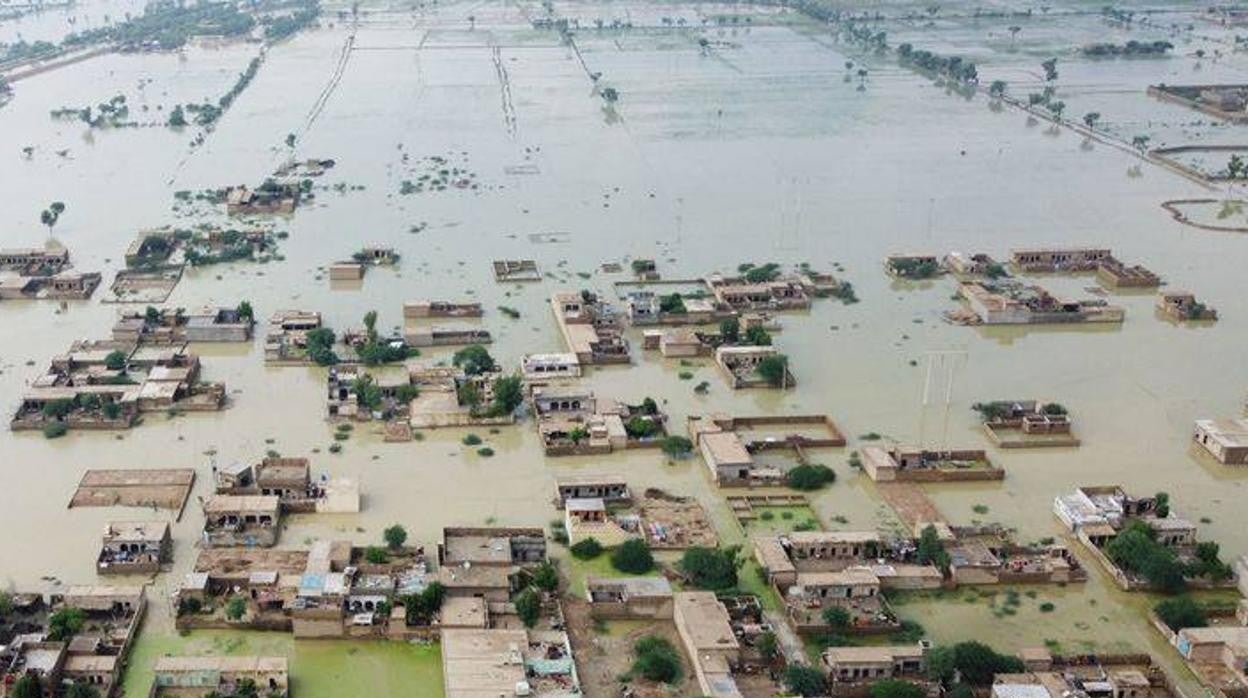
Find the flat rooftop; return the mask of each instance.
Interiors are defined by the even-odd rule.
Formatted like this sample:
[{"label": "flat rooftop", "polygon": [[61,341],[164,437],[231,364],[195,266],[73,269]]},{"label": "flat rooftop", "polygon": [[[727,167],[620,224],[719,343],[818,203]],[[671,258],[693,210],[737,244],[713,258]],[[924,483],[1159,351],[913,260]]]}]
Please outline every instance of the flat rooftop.
[{"label": "flat rooftop", "polygon": [[674,595],[675,608],[674,613],[676,620],[692,650],[711,650],[738,649],[739,645],[731,626],[730,618],[727,611],[712,592],[682,592]]},{"label": "flat rooftop", "polygon": [[522,651],[528,645],[528,633],[523,630],[491,629],[447,629],[442,632],[441,645],[444,685],[448,698],[496,698],[515,695],[517,685],[526,680]]}]

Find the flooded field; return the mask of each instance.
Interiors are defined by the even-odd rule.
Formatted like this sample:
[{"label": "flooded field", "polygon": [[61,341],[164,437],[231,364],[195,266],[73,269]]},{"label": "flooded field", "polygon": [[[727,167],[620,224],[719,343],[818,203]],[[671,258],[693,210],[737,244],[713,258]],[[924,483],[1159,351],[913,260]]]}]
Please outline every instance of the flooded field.
[{"label": "flooded field", "polygon": [[[591,369],[585,380],[600,395],[633,403],[652,396],[680,428],[688,414],[828,413],[850,442],[813,455],[838,473],[836,484],[810,496],[819,522],[838,531],[897,525],[868,478],[845,463],[864,434],[931,446],[985,448],[1007,474],[1003,483],[924,486],[949,522],[999,521],[1028,541],[1061,534],[1052,499],[1080,484],[1123,484],[1138,493],[1170,492],[1177,512],[1201,525],[1202,539],[1219,541],[1226,560],[1248,552],[1240,509],[1248,471],[1220,465],[1188,448],[1193,419],[1240,415],[1247,390],[1248,299],[1243,273],[1248,237],[1186,227],[1161,208],[1162,201],[1224,195],[1142,159],[1134,150],[1035,120],[1019,109],[954,94],[925,75],[837,41],[829,28],[783,8],[619,2],[602,5],[554,3],[563,16],[634,22],[634,30],[578,31],[575,50],[529,24],[537,3],[445,3],[420,8],[365,6],[357,23],[327,5],[320,26],[266,50],[258,75],[211,129],[162,125],[174,104],[218,98],[259,53],[254,44],[195,45],[176,53],[108,54],[19,81],[0,116],[0,229],[4,246],[39,246],[49,235],[38,215],[53,200],[67,207],[50,234],[69,248],[77,271],[101,271],[108,285],[137,230],[225,220],[220,206],[176,206],[176,192],[257,183],[288,158],[333,158],[312,204],[279,221],[281,261],[189,269],[165,305],[189,308],[249,300],[261,319],[285,307],[319,310],[336,331],[359,325],[366,311],[377,310],[381,329],[402,326],[402,302],[421,298],[478,300],[495,340],[489,351],[509,368],[525,353],[564,350],[547,301],[553,291],[589,288],[611,297],[633,258],[655,258],[665,278],[687,279],[753,262],[804,263],[852,282],[862,302],[817,301],[809,313],[784,314],[774,342],[790,358],[796,389],[733,392],[708,359],[683,364],[641,350],[641,330],[631,328],[632,366]],[[226,382],[230,406],[220,413],[151,416],[129,432],[74,433],[52,441],[35,432],[0,434],[0,588],[45,590],[95,580],[95,558],[105,521],[146,517],[148,511],[66,508],[86,468],[195,468],[198,476],[185,516],[174,524],[175,570],[153,580],[150,612],[125,681],[125,696],[146,695],[152,657],[189,647],[234,654],[260,649],[290,656],[298,695],[333,695],[335,682],[367,677],[368,694],[443,695],[436,648],[294,641],[283,635],[173,631],[168,595],[193,562],[214,465],[259,459],[268,451],[312,458],[313,473],[355,476],[364,491],[360,515],[293,516],[281,533],[281,547],[330,538],[373,544],[396,521],[429,546],[448,525],[548,525],[554,478],[566,474],[624,473],[635,491],[654,486],[702,501],[728,544],[745,538],[698,458],[672,462],[647,448],[589,458],[545,458],[531,417],[495,433],[476,428],[495,455],[486,458],[460,443],[467,430],[438,430],[410,443],[384,443],[375,426],[358,427],[336,455],[324,405],[325,369],[265,367],[260,338],[250,345],[198,346],[207,380]],[[1059,55],[1057,93],[1072,121],[1097,110],[1113,140],[1150,135],[1150,146],[1244,142],[1245,130],[1144,94],[1155,82],[1245,82],[1248,57],[1229,48],[1232,30],[1202,24],[1171,39],[1178,47],[1168,57],[1087,59],[1070,54],[1086,42],[1170,38],[1169,23],[1198,23],[1187,11],[1162,15],[1162,28],[1109,25],[1089,2],[1022,20],[979,20],[948,7],[931,19],[884,22],[891,41],[975,58],[983,84],[1001,78],[1022,98],[1044,82],[1039,62]],[[1114,327],[959,327],[944,322],[956,281],[898,282],[885,275],[881,260],[892,252],[987,252],[999,259],[1023,245],[1098,245],[1195,293],[1220,312],[1214,325],[1176,326],[1154,316],[1153,295],[1109,294],[1127,321]],[[1090,560],[1087,585],[1041,589],[1007,617],[972,591],[906,599],[898,608],[939,642],[975,637],[1010,650],[1052,642],[1066,649],[1149,649],[1180,670],[1143,615],[1151,600],[1119,592]],[[9,411],[49,359],[77,339],[107,337],[120,307],[100,303],[95,301],[0,301],[0,396]],[[992,450],[970,405],[987,399],[1057,400],[1071,410],[1082,447],[1025,452]],[[325,267],[365,245],[393,246],[402,256],[397,271],[375,270],[350,291],[331,287]],[[400,193],[426,156],[448,156],[476,175],[479,188]],[[101,102],[125,94],[140,127],[100,129],[48,116],[53,109]],[[922,405],[929,352],[955,350],[951,403]],[[65,17],[49,12],[0,22],[0,41],[60,36]],[[541,283],[498,284],[490,259],[535,259],[546,276]],[[1053,291],[1085,298],[1088,277],[1037,277]],[[80,3],[74,13],[121,15],[132,3]],[[621,95],[610,109],[594,91],[591,72]],[[417,362],[449,361],[452,349],[427,349]],[[751,18],[730,27],[700,20],[724,14]],[[869,69],[864,81],[847,73],[847,60]],[[574,583],[592,570],[567,562]],[[619,275],[600,271],[606,261],[624,265]]]}]

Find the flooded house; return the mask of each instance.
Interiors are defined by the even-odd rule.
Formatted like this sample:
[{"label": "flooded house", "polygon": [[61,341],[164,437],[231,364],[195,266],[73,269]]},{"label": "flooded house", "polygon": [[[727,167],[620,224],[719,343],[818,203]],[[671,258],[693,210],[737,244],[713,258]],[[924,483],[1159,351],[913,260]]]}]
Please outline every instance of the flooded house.
[{"label": "flooded house", "polygon": [[633,496],[625,477],[614,475],[582,475],[556,478],[555,501],[557,507],[562,508],[569,499],[598,498],[609,504],[626,504],[632,502]]},{"label": "flooded house", "polygon": [[633,577],[605,578],[592,576],[585,579],[586,597],[590,605],[590,612],[593,617],[606,619],[661,620],[672,619],[674,612],[674,594],[670,583],[664,577]]},{"label": "flooded house", "polygon": [[320,312],[297,310],[281,310],[274,313],[269,320],[269,325],[265,338],[265,363],[280,365],[299,365],[313,363],[307,352],[307,333],[323,327]]},{"label": "flooded house", "polygon": [[400,256],[394,248],[382,246],[366,246],[352,254],[352,260],[362,264],[374,266],[392,266],[398,263]]},{"label": "flooded house", "polygon": [[419,300],[405,302],[403,306],[403,319],[448,318],[478,318],[483,316],[483,310],[480,302],[456,302],[440,300]]},{"label": "flooded house", "polygon": [[991,440],[1000,448],[1063,447],[1075,447],[1080,445],[1080,440],[1074,436],[1072,426],[1073,421],[1065,407],[1056,403],[1046,403],[1035,400],[999,400],[986,403],[977,403],[973,407],[981,414],[985,431]]},{"label": "flooded house", "polygon": [[371,373],[359,364],[338,364],[329,368],[326,379],[326,416],[330,420],[372,421],[406,421],[418,389],[409,374],[377,371]]},{"label": "flooded house", "polygon": [[575,354],[582,365],[607,364],[626,364],[630,362],[629,343],[624,334],[624,326],[615,308],[589,291],[576,292],[561,292],[553,294],[550,301],[562,337],[569,353]]},{"label": "flooded house", "polygon": [[537,419],[537,429],[547,456],[603,454],[616,450],[645,447],[658,448],[667,434],[666,423],[667,419],[653,399],[647,398],[635,405],[609,399],[596,397],[593,391],[578,385],[537,386],[532,389],[530,400]]},{"label": "flooded house", "polygon": [[540,282],[542,278],[537,262],[530,259],[520,260],[493,260],[492,266],[495,282]]},{"label": "flooded house", "polygon": [[1155,288],[1161,285],[1162,280],[1158,275],[1140,264],[1128,265],[1115,258],[1111,257],[1102,261],[1096,268],[1097,281],[1110,288]]},{"label": "flooded house", "polygon": [[331,263],[328,267],[328,276],[331,281],[358,281],[363,279],[365,272],[365,266],[362,262],[353,261],[339,261]]},{"label": "flooded house", "polygon": [[825,632],[831,627],[827,619],[827,609],[840,608],[848,614],[848,623],[845,631],[852,633],[870,633],[891,630],[900,625],[881,592],[880,578],[867,566],[854,566],[835,571],[820,571],[798,572],[794,583],[786,589],[783,598],[788,621],[797,632],[805,634]]},{"label": "flooded house", "polygon": [[1008,275],[1004,267],[988,254],[982,253],[965,254],[960,252],[949,252],[941,262],[942,266],[951,272],[960,276],[979,276],[998,277]]},{"label": "flooded house", "polygon": [[277,543],[281,511],[280,497],[273,495],[218,495],[210,495],[203,503],[205,519],[202,539],[205,546],[214,547],[251,546],[270,547]]},{"label": "flooded house", "polygon": [[[492,408],[495,402],[494,384],[503,375],[500,371],[469,375],[456,367],[412,365],[407,376],[407,383],[416,389],[417,395],[407,404],[408,422],[412,429],[472,426],[498,426],[514,424],[515,412],[499,413]],[[474,395],[475,404],[469,400]]]},{"label": "flooded house", "polygon": [[922,254],[894,254],[887,256],[884,263],[886,272],[894,278],[904,280],[921,280],[933,278],[945,274],[947,270],[936,255]]},{"label": "flooded house", "polygon": [[102,281],[101,274],[94,272],[79,272],[63,270],[48,276],[23,276],[12,274],[0,274],[0,300],[50,299],[55,300],[85,300],[91,297]]},{"label": "flooded house", "polygon": [[715,698],[740,698],[741,693],[732,674],[740,667],[742,649],[733,628],[728,610],[713,592],[686,591],[673,594],[673,620],[687,656],[691,659],[693,669],[701,694]]},{"label": "flooded house", "polygon": [[572,353],[544,353],[540,354],[526,354],[521,359],[521,374],[526,383],[532,386],[544,385],[549,381],[568,381],[580,378],[582,374],[580,362],[576,354]]},{"label": "flooded house", "polygon": [[963,526],[951,528],[956,539],[947,545],[950,581],[956,585],[1057,584],[1081,583],[1087,580],[1087,573],[1078,560],[1066,546],[1058,543],[1026,545],[1017,543],[1011,532],[1000,526]]},{"label": "flooded house", "polygon": [[724,431],[713,425],[705,428],[700,427],[691,431],[691,437],[714,482],[722,486],[743,486],[767,484],[779,484],[783,476],[779,469],[763,467],[756,463],[742,438],[733,431]]},{"label": "flooded house", "polygon": [[1148,656],[1130,655],[1050,657],[1041,659],[1048,651],[1037,649],[1029,651],[1037,657],[1025,663],[1029,670],[1024,673],[999,673],[994,676],[989,698],[1069,698],[1073,696],[1103,696],[1107,698],[1174,698],[1182,694],[1172,677]]},{"label": "flooded house", "polygon": [[1039,272],[1094,272],[1104,261],[1114,258],[1109,248],[1079,247],[1073,248],[1031,248],[1012,250],[1011,255],[1011,264],[1021,271],[1032,273]]},{"label": "flooded house", "polygon": [[101,575],[118,574],[154,574],[159,572],[163,564],[172,562],[172,544],[171,531],[168,522],[145,521],[141,522],[111,522],[105,525],[101,549],[97,557],[97,573]]},{"label": "flooded house", "polygon": [[[14,609],[28,631],[16,635],[10,643],[0,647],[0,690],[9,690],[23,676],[32,676],[44,687],[53,688],[72,683],[84,683],[102,696],[110,697],[119,694],[122,671],[146,609],[145,586],[72,586],[45,599],[38,595],[14,594]],[[84,617],[83,628],[60,640],[50,640],[49,618],[57,611],[71,608],[80,610]]]},{"label": "flooded house", "polygon": [[256,656],[159,656],[153,666],[154,676],[149,698],[172,698],[185,695],[189,692],[223,695],[233,695],[245,685],[253,686],[264,695],[275,698],[286,698],[289,694],[290,681],[288,659],[281,656],[266,657]]},{"label": "flooded house", "polygon": [[153,308],[143,312],[128,311],[121,314],[113,327],[112,336],[114,341],[139,345],[144,344],[166,345],[190,342],[250,342],[254,321],[249,315],[241,314],[237,308],[219,307],[206,307],[188,313],[181,309]]},{"label": "flooded house", "polygon": [[1156,307],[1162,316],[1176,322],[1191,322],[1214,321],[1218,319],[1218,314],[1216,310],[1197,300],[1193,293],[1180,290],[1167,290],[1160,293],[1157,298]]},{"label": "flooded house", "polygon": [[807,310],[812,306],[812,298],[806,286],[801,279],[791,276],[781,276],[769,281],[752,282],[743,277],[726,277],[716,274],[706,277],[706,282],[718,304],[737,312]]},{"label": "flooded house", "polygon": [[1220,463],[1226,465],[1237,465],[1248,464],[1248,418],[1229,418],[1227,419],[1206,419],[1196,420],[1193,433],[1193,442]]},{"label": "flooded house", "polygon": [[947,314],[948,318],[958,324],[1007,325],[1016,324],[1115,323],[1124,322],[1125,311],[1122,307],[1109,305],[1106,301],[1098,299],[1080,300],[1065,300],[1057,298],[1041,287],[1010,280],[998,280],[993,282],[964,282],[958,286],[958,296],[968,304],[966,310]]},{"label": "flooded house", "polygon": [[488,344],[493,341],[491,333],[486,329],[471,327],[434,326],[414,328],[405,330],[402,338],[408,346],[421,348],[441,346],[464,346],[476,344]]},{"label": "flooded house", "polygon": [[635,278],[641,281],[655,281],[660,278],[656,261],[649,258],[638,258],[631,261],[630,266]]},{"label": "flooded house", "polygon": [[0,272],[14,272],[23,277],[52,276],[69,267],[70,259],[68,250],[58,242],[48,241],[43,248],[0,248]]},{"label": "flooded house", "polygon": [[674,292],[670,294],[661,294],[647,290],[635,290],[626,293],[624,297],[625,311],[631,326],[708,324],[733,315],[732,311],[704,296],[704,291],[693,294]]},{"label": "flooded house", "polygon": [[352,479],[323,477],[313,480],[309,460],[305,458],[271,456],[256,463],[232,463],[215,469],[217,493],[225,495],[277,496],[283,513],[358,513],[360,509],[360,488]]},{"label": "flooded house", "polygon": [[444,630],[441,634],[442,673],[446,698],[483,698],[487,696],[529,696],[533,698],[571,698],[582,694],[570,643],[566,634],[558,630],[549,630],[495,627],[482,629],[458,628]]},{"label": "flooded house", "polygon": [[[775,346],[720,346],[714,352],[714,362],[719,371],[733,389],[764,388],[788,389],[796,386],[796,380],[789,368],[788,360]],[[779,381],[774,381],[759,370],[765,363],[773,360],[783,361],[782,374]]]},{"label": "flooded house", "polygon": [[537,527],[448,527],[443,529],[443,540],[438,546],[438,563],[444,567],[468,566],[511,567],[538,564],[546,560],[547,545],[544,530]]},{"label": "flooded house", "polygon": [[269,179],[253,190],[244,185],[230,187],[225,194],[226,211],[230,215],[260,215],[293,213],[300,200],[302,192],[298,183],[290,182],[281,182]]},{"label": "flooded house", "polygon": [[973,449],[959,450],[931,450],[915,447],[894,446],[887,448],[876,446],[866,446],[861,450],[864,472],[876,482],[903,481],[915,481],[926,482],[999,480],[1004,478],[1004,471],[990,460],[986,451]]}]

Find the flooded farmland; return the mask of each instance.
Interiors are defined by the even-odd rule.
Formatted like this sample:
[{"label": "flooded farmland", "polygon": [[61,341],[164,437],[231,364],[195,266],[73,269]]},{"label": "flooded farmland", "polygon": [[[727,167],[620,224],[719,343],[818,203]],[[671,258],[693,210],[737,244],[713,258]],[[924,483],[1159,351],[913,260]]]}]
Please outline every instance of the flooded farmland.
[{"label": "flooded farmland", "polygon": [[[950,523],[1000,522],[1029,542],[1067,534],[1053,514],[1053,499],[1082,485],[1120,484],[1141,495],[1164,491],[1229,562],[1248,551],[1241,509],[1248,470],[1219,464],[1190,444],[1194,419],[1241,416],[1248,391],[1247,237],[1183,225],[1160,206],[1171,199],[1237,199],[1241,183],[1203,183],[1149,159],[1131,143],[1245,145],[1245,128],[1145,94],[1149,84],[1244,83],[1248,62],[1232,30],[1203,20],[1201,11],[1150,6],[1145,24],[1108,21],[1095,3],[1062,3],[1022,18],[976,18],[973,5],[880,7],[889,41],[976,60],[981,86],[1000,79],[1019,101],[1051,84],[1070,122],[1096,111],[1103,126],[1089,136],[978,93],[970,96],[889,54],[866,51],[830,25],[784,7],[687,3],[476,3],[323,5],[318,25],[275,43],[197,40],[175,52],[108,53],[17,80],[0,116],[0,229],[4,247],[40,246],[51,236],[69,248],[76,271],[100,271],[107,286],[140,229],[229,223],[223,208],[178,195],[261,181],[287,160],[334,159],[295,214],[275,219],[279,259],[188,268],[165,307],[254,305],[260,324],[280,308],[316,309],[339,332],[376,310],[383,331],[403,327],[403,302],[423,298],[480,301],[494,357],[510,371],[524,354],[564,351],[549,295],[588,288],[613,299],[632,259],[653,258],[666,279],[690,279],[752,263],[806,264],[852,283],[861,303],[819,300],[807,311],[778,314],[774,344],[788,356],[797,385],[787,390],[731,390],[710,358],[666,359],[642,350],[642,329],[630,326],[631,365],[587,368],[583,381],[601,397],[656,400],[682,435],[687,415],[829,413],[850,443],[816,455],[838,474],[835,484],[808,495],[814,513],[829,530],[896,530],[899,524],[870,479],[847,463],[871,433],[888,442],[987,449],[1005,480],[922,486]],[[326,368],[265,366],[262,335],[247,344],[194,344],[206,380],[225,382],[229,407],[217,413],[147,414],[136,428],[46,437],[37,431],[0,433],[0,589],[47,592],[97,581],[95,563],[105,523],[165,513],[66,506],[86,469],[194,468],[197,479],[184,515],[173,523],[173,568],[150,579],[149,609],[125,671],[124,696],[146,695],[155,657],[182,652],[289,655],[297,695],[445,695],[437,646],[292,639],[285,633],[175,630],[171,594],[195,561],[215,467],[276,454],[310,457],[313,474],[357,479],[363,499],[359,514],[287,516],[278,547],[305,548],[319,539],[377,544],[385,527],[400,522],[420,545],[435,547],[444,526],[546,526],[562,516],[551,501],[555,477],[622,473],[635,492],[652,487],[694,498],[708,510],[724,543],[745,543],[745,534],[697,455],[672,462],[653,448],[557,459],[545,456],[531,413],[510,427],[433,429],[411,443],[385,443],[377,423],[362,423],[342,442],[325,416]],[[1217,324],[1169,323],[1156,314],[1154,293],[1108,293],[1127,313],[1122,325],[965,327],[946,322],[944,312],[960,307],[953,276],[904,282],[884,273],[883,259],[893,253],[986,252],[1003,261],[1015,247],[1103,246],[1217,307]],[[1046,644],[1074,652],[1149,651],[1190,690],[1200,690],[1179,656],[1148,623],[1152,595],[1122,592],[1082,548],[1072,546],[1091,573],[1086,585],[1038,587],[1014,615],[994,613],[998,601],[966,591],[914,594],[895,604],[937,644],[975,638],[1006,652]],[[11,411],[51,358],[77,340],[108,337],[124,305],[102,303],[103,289],[91,300],[0,300],[0,394]],[[1075,449],[1003,450],[989,446],[972,403],[1023,397],[1059,401],[1073,414],[1082,445]],[[142,10],[131,2],[94,1],[0,21],[0,42],[61,38],[72,14],[89,23]],[[211,127],[165,125],[175,105],[217,100],[259,56],[260,70]],[[327,267],[364,246],[389,246],[401,255],[397,267],[371,269],[358,285],[331,284]],[[134,127],[96,128],[49,112],[104,102],[124,94]],[[1086,58],[1079,46],[1128,39],[1172,41],[1176,49],[1161,57]],[[472,174],[473,186],[405,192],[435,155]],[[544,274],[540,283],[497,283],[489,263],[496,259],[534,259]],[[1086,297],[1091,276],[1021,275],[1063,296]],[[573,45],[531,22],[548,11],[580,21]],[[584,578],[584,565],[552,543],[568,579]],[[454,348],[422,348],[418,363],[450,362]],[[66,207],[53,227],[40,225],[40,212],[55,200]],[[481,435],[492,457],[461,443],[469,431]],[[1040,63],[1056,55],[1059,77],[1046,82]],[[614,105],[598,96],[604,85],[619,91]]]}]

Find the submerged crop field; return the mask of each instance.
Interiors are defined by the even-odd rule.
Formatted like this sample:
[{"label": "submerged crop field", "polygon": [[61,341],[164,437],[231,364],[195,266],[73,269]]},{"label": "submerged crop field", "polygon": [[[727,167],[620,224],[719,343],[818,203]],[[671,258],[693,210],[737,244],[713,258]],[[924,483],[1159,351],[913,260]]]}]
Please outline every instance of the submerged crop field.
[{"label": "submerged crop field", "polygon": [[[993,3],[373,2],[139,3],[0,4],[0,396],[14,428],[0,435],[0,659],[34,622],[17,599],[35,593],[54,614],[75,587],[145,587],[142,616],[103,695],[146,696],[168,657],[281,657],[289,661],[289,694],[459,696],[497,688],[473,662],[500,659],[524,632],[543,655],[509,663],[538,695],[572,695],[568,675],[585,696],[699,691],[698,653],[673,626],[690,591],[718,591],[741,647],[729,661],[742,696],[843,694],[825,648],[983,642],[1004,654],[1045,647],[1050,655],[1147,655],[1183,694],[1210,689],[1209,668],[1180,653],[1151,617],[1159,601],[1195,598],[1211,625],[1235,627],[1237,559],[1248,552],[1240,505],[1248,471],[1234,462],[1248,395],[1245,182],[1248,178],[1248,23],[1237,9],[1179,4]],[[655,621],[682,670],[669,682],[615,656],[644,634],[636,616],[593,620],[593,579],[669,580],[677,611]],[[87,471],[156,469],[194,471],[183,511],[98,501],[66,508]],[[1114,485],[1152,533],[1130,555],[1063,518],[1060,497]],[[153,569],[114,577],[100,560],[113,525],[168,521],[169,552]],[[870,611],[793,610],[819,577],[849,570],[874,576]],[[1074,430],[1077,447],[1001,449],[988,437],[982,403],[1020,404],[1010,428]],[[209,503],[239,494],[274,498],[276,550],[295,557],[258,560],[246,501],[236,522]],[[263,460],[309,459],[307,480],[291,492],[221,484]],[[852,560],[805,568],[793,542],[821,535],[853,548]],[[684,536],[705,521],[724,561],[690,561]],[[629,497],[560,493],[567,480],[626,481]],[[1074,561],[1077,580],[1017,571],[1033,556]],[[1030,268],[1024,255],[1089,249],[1107,252],[1079,269],[1066,257]],[[531,528],[560,574],[554,590],[541,585]],[[655,549],[650,566],[616,558],[626,538]],[[445,528],[488,540],[458,562]],[[445,618],[418,598],[433,580],[448,588]],[[806,497],[758,502],[748,524],[729,495]],[[796,584],[762,561],[778,548],[794,559]],[[967,687],[925,671],[906,679],[945,692]],[[577,552],[577,524],[604,545],[600,555]],[[216,559],[222,526],[245,561]],[[542,362],[577,365],[574,378],[537,371]],[[1165,557],[1171,585],[1136,556]],[[816,691],[789,670],[799,665],[821,674]],[[1227,433],[1228,453],[1192,436]],[[542,591],[538,623],[526,621],[533,590]],[[1109,306],[1117,322],[1085,321]]]}]

